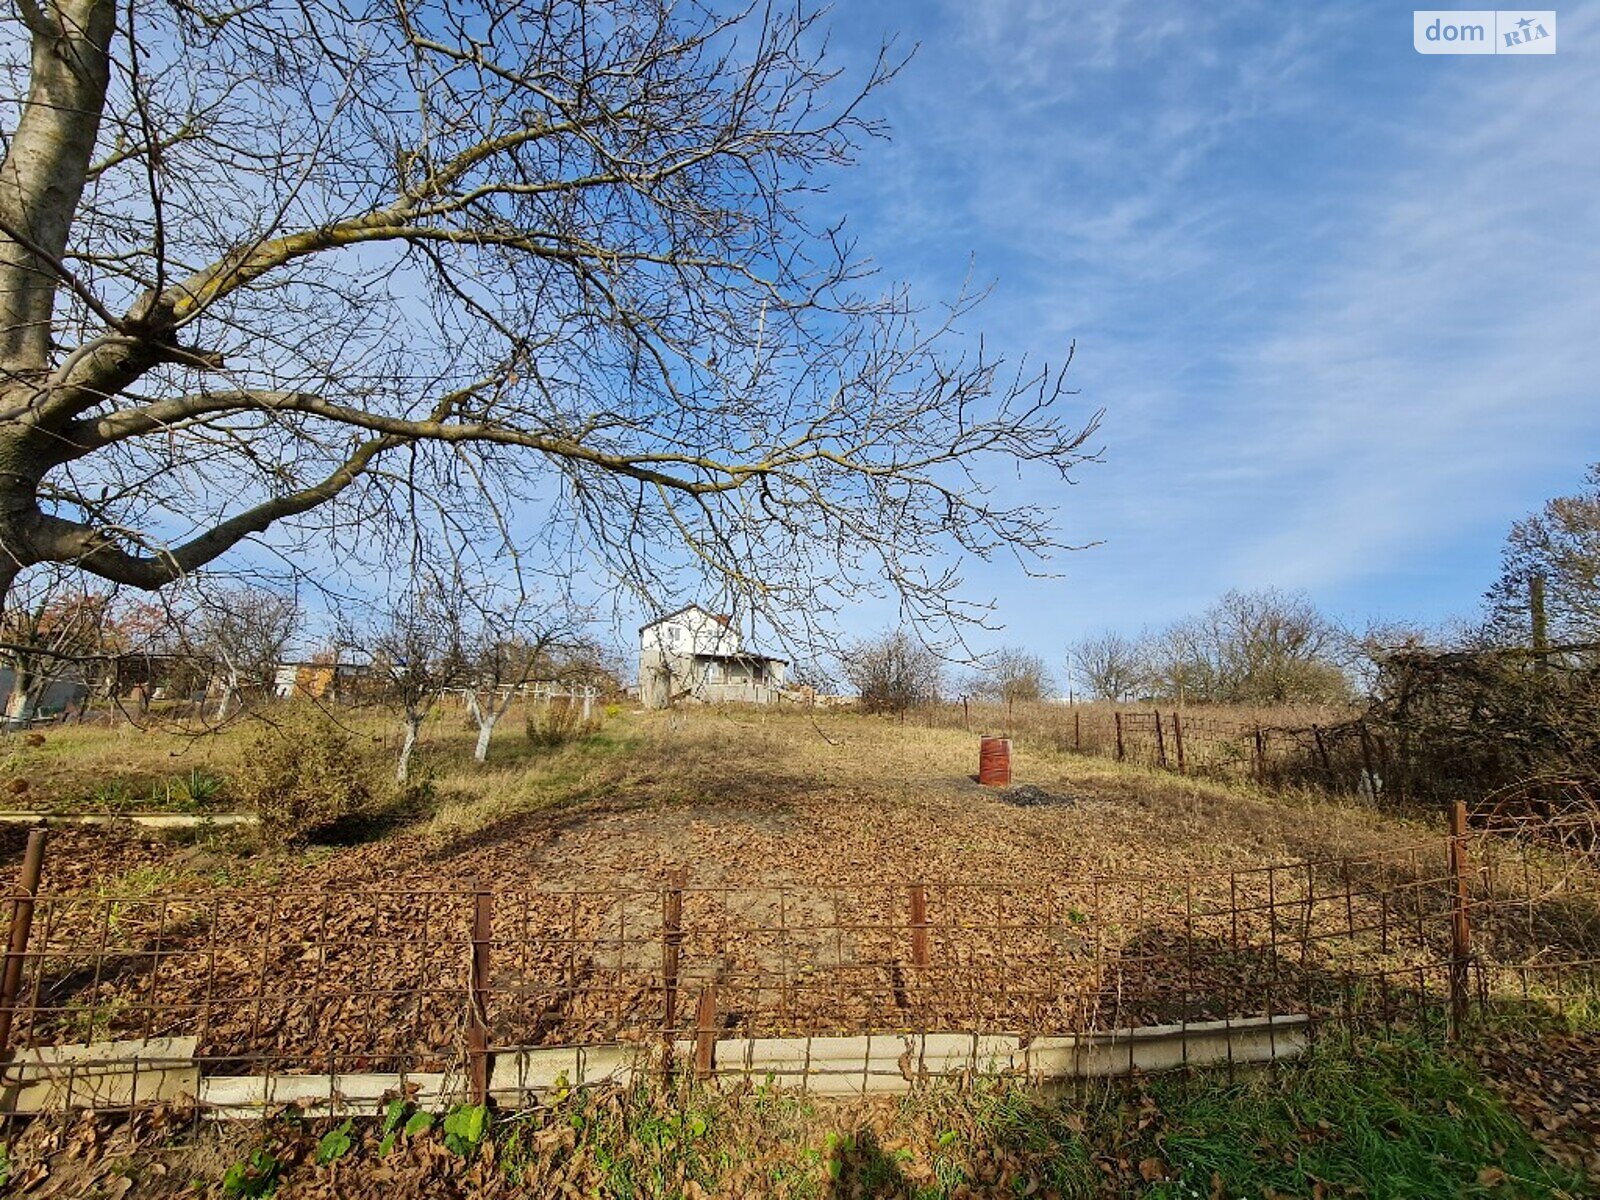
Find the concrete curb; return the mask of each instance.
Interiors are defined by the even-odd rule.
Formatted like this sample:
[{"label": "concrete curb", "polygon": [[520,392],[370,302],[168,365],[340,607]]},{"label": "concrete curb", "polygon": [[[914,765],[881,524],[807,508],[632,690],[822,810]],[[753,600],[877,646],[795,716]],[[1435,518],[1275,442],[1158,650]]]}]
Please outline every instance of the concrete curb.
[{"label": "concrete curb", "polygon": [[153,813],[139,814],[60,814],[37,812],[0,812],[0,823],[35,825],[70,825],[109,826],[128,824],[138,827],[161,829],[191,829],[209,826],[215,827],[253,826],[259,824],[259,818],[253,814],[226,813],[208,814]]},{"label": "concrete curb", "polygon": [[[1245,1065],[1298,1057],[1309,1046],[1310,1018],[1294,1015],[1121,1029],[1087,1034],[1025,1038],[967,1033],[877,1034],[845,1037],[726,1039],[715,1043],[711,1081],[795,1089],[818,1096],[855,1096],[902,1093],[938,1080],[1011,1077],[1048,1090],[1072,1081],[1231,1063]],[[0,1103],[8,1113],[38,1113],[73,1108],[119,1108],[134,1104],[194,1101],[209,1119],[252,1118],[292,1103],[311,1115],[375,1115],[384,1100],[414,1086],[414,1103],[436,1110],[467,1099],[466,1080],[458,1073],[372,1073],[202,1077],[193,1037],[47,1047],[30,1050],[0,1068]],[[524,1108],[565,1090],[608,1083],[626,1087],[643,1074],[639,1064],[658,1047],[612,1044],[583,1047],[539,1047],[497,1051],[488,1083],[490,1097],[508,1108]],[[675,1043],[676,1061],[693,1062],[694,1042]]]}]

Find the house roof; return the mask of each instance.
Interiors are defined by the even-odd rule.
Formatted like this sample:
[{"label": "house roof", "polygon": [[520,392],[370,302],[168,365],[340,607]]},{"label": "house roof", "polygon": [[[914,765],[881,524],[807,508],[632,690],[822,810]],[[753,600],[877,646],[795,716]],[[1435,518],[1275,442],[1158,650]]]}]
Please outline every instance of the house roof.
[{"label": "house roof", "polygon": [[789,660],[756,652],[738,652],[734,653],[696,653],[691,656],[696,659],[723,661],[749,661],[774,662],[788,664]]},{"label": "house roof", "polygon": [[691,611],[700,611],[725,627],[731,626],[732,614],[712,614],[697,603],[691,603],[655,619],[639,627],[641,633],[648,629]]}]

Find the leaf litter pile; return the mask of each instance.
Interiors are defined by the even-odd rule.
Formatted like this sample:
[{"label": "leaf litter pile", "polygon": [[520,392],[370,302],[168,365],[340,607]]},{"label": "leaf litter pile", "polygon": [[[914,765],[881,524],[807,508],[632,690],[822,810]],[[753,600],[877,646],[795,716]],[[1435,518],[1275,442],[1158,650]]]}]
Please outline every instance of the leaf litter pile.
[{"label": "leaf litter pile", "polygon": [[1302,1012],[1342,1014],[1362,995],[1373,1017],[1394,1018],[1442,998],[1449,932],[1447,888],[1429,864],[1433,844],[1364,859],[1182,876],[1062,874],[1045,860],[1007,862],[1005,872],[928,871],[925,883],[827,880],[821,864],[795,865],[789,882],[744,882],[731,856],[719,882],[690,874],[671,924],[671,860],[638,865],[620,886],[579,886],[479,864],[511,852],[505,844],[456,851],[476,868],[424,871],[386,842],[304,866],[270,889],[227,888],[195,879],[138,896],[107,888],[41,895],[18,1035],[36,1044],[135,1036],[195,1036],[212,1072],[438,1069],[458,1063],[463,1048],[477,881],[490,893],[488,1017],[496,1046],[656,1041],[668,1023],[668,962],[676,962],[672,1028],[690,1024],[700,989],[716,987],[718,1029],[730,1036],[806,1036],[917,1029],[1038,1034]]}]

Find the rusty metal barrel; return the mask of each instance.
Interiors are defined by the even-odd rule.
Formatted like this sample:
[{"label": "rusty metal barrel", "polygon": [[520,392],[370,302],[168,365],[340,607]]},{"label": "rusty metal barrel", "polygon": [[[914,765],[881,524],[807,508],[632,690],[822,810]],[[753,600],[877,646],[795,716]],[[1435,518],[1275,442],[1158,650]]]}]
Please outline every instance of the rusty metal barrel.
[{"label": "rusty metal barrel", "polygon": [[1011,738],[985,737],[980,740],[980,751],[978,781],[981,785],[1001,787],[1011,785]]}]

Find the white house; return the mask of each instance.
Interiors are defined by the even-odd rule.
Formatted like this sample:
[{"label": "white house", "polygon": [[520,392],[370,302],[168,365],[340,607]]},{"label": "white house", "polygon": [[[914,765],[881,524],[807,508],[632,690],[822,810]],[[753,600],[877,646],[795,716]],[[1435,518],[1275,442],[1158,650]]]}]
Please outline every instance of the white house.
[{"label": "white house", "polygon": [[741,635],[729,616],[714,614],[692,604],[644,625],[640,630],[639,696],[645,707],[662,708],[676,701],[773,703],[783,690],[788,661],[743,648]]}]

